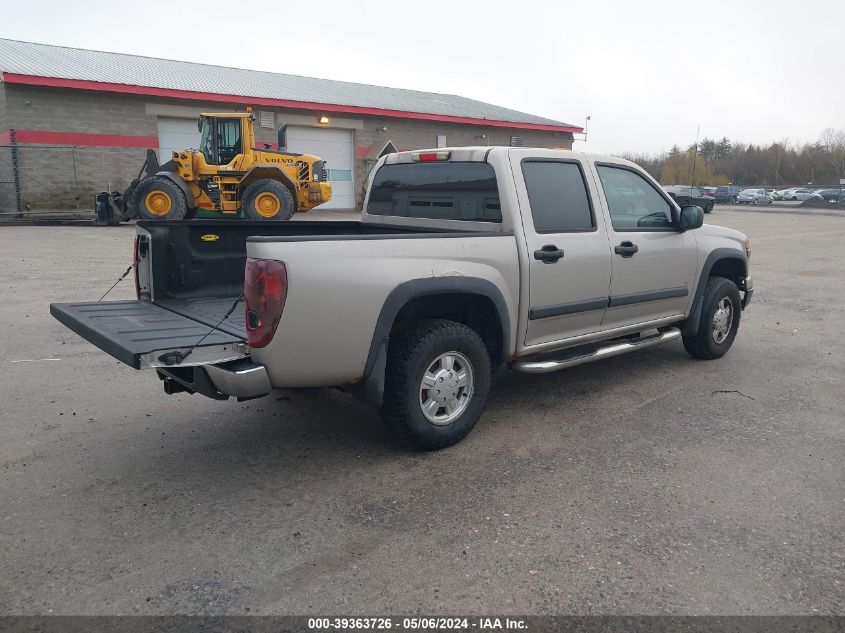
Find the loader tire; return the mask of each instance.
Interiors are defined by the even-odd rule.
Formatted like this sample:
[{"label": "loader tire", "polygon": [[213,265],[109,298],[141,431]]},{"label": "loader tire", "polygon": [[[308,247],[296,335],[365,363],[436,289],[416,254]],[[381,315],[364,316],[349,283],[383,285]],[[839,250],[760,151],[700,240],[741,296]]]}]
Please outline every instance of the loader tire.
[{"label": "loader tire", "polygon": [[242,199],[242,207],[245,218],[260,221],[282,221],[289,220],[295,212],[295,204],[294,197],[286,186],[276,180],[265,178],[256,181],[248,186],[244,192]]},{"label": "loader tire", "polygon": [[179,220],[185,217],[187,210],[187,202],[183,193],[176,183],[167,178],[159,176],[155,176],[144,180],[139,184],[133,195],[138,218],[145,220]]}]

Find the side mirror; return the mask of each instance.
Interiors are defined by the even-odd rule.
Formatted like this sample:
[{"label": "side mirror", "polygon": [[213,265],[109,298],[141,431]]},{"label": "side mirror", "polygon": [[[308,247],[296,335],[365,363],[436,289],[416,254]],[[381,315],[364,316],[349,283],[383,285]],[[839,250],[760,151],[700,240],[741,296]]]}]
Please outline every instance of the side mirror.
[{"label": "side mirror", "polygon": [[704,217],[704,212],[702,208],[698,206],[685,206],[681,209],[679,227],[682,232],[699,228],[703,225]]}]

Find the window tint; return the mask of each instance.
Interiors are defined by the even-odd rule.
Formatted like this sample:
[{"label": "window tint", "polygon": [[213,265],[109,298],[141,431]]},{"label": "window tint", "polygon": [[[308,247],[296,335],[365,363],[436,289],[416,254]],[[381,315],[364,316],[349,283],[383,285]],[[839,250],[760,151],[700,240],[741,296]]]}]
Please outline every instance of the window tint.
[{"label": "window tint", "polygon": [[641,175],[626,169],[599,165],[597,168],[607,201],[613,227],[617,230],[643,229],[673,227],[673,220],[670,205]]},{"label": "window tint", "polygon": [[535,230],[539,232],[558,232],[593,229],[594,225],[584,180],[579,165],[572,163],[537,161],[524,161],[522,168],[529,199]]},{"label": "window tint", "polygon": [[501,209],[495,173],[488,163],[431,162],[423,163],[382,165],[374,178],[368,201],[367,212],[376,215],[473,221],[501,222]]}]

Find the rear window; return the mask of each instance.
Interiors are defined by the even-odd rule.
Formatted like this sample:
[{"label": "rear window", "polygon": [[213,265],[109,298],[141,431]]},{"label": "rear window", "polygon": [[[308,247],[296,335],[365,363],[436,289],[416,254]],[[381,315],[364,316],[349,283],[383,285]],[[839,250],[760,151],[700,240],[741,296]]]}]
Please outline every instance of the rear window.
[{"label": "rear window", "polygon": [[532,160],[523,162],[522,168],[529,199],[534,226],[537,233],[554,232],[585,231],[594,229],[592,211],[583,176],[579,164],[571,163]]},{"label": "rear window", "polygon": [[474,162],[431,162],[422,163],[383,165],[376,174],[370,192],[367,208],[368,214],[418,218],[495,222],[501,222],[501,208],[495,173],[490,164]]}]

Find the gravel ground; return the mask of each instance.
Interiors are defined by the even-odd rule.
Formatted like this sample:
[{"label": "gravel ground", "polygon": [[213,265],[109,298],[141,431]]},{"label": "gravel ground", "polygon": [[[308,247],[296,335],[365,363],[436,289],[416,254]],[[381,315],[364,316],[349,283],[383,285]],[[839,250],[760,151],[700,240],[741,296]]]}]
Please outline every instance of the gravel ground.
[{"label": "gravel ground", "polygon": [[[61,326],[47,312],[52,301],[95,299],[123,272],[130,258],[132,227],[15,226],[1,228],[4,340],[0,379],[6,387],[0,414],[0,614],[245,614],[410,613],[843,614],[845,359],[841,331],[845,318],[845,221],[814,212],[770,213],[719,207],[707,220],[740,229],[753,237],[755,294],[732,352],[717,362],[694,361],[676,344],[545,376],[500,374],[488,409],[475,431],[460,445],[434,454],[409,453],[383,429],[374,411],[333,389],[286,392],[242,404],[186,395],[165,396],[156,377],[123,366]],[[113,298],[131,298],[131,282],[121,284]]]}]

